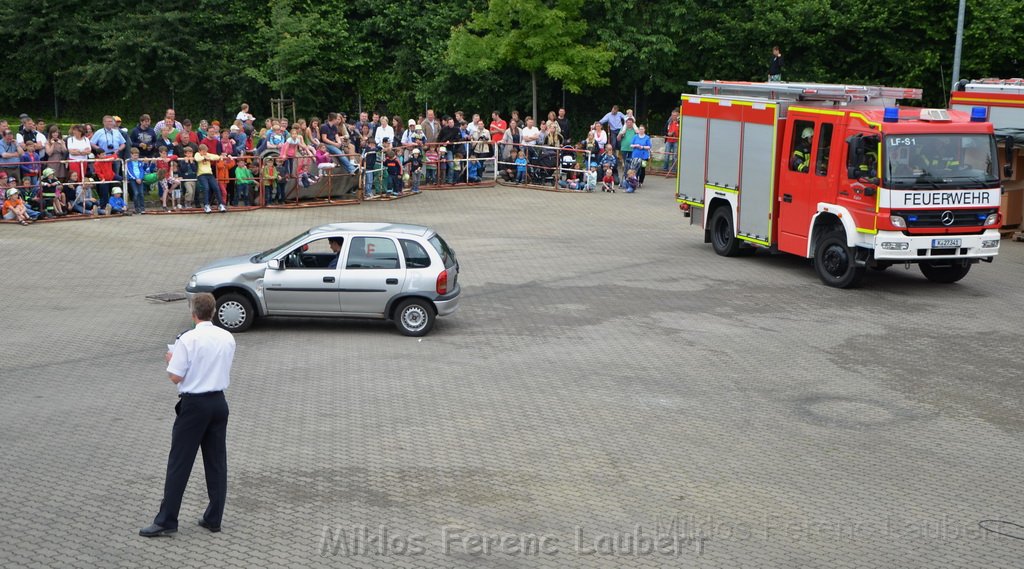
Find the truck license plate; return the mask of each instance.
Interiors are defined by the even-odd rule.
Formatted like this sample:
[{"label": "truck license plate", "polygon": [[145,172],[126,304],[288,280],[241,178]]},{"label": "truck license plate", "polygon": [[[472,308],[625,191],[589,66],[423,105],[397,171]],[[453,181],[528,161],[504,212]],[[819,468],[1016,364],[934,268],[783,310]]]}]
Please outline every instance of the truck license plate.
[{"label": "truck license plate", "polygon": [[961,239],[932,239],[932,248],[957,248],[961,246]]}]

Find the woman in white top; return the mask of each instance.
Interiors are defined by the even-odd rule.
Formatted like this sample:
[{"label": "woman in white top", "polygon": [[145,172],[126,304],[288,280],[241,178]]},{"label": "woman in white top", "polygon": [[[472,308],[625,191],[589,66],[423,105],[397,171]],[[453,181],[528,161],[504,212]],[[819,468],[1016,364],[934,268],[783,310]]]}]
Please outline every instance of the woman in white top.
[{"label": "woman in white top", "polygon": [[85,168],[86,164],[85,160],[89,158],[92,152],[91,145],[89,139],[84,136],[84,128],[80,125],[75,125],[71,127],[71,135],[67,140],[67,146],[69,157],[72,162],[71,169],[78,173],[78,178],[83,181],[86,176]]},{"label": "woman in white top", "polygon": [[391,126],[387,116],[381,116],[379,125],[376,129],[374,138],[379,148],[382,144],[385,137],[393,143],[395,142],[395,135],[393,127]]},{"label": "woman in white top", "polygon": [[602,124],[599,122],[595,123],[591,132],[594,136],[594,140],[599,148],[603,149],[608,142],[608,136],[606,132],[604,132]]}]

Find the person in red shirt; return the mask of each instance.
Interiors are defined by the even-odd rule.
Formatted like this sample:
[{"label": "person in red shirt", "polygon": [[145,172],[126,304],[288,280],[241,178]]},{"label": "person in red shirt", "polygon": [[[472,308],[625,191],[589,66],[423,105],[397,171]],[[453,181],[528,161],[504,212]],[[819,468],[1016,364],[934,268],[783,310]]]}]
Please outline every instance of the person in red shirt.
[{"label": "person in red shirt", "polygon": [[220,141],[219,126],[215,124],[209,128],[206,138],[200,141],[200,144],[205,144],[207,147],[209,152],[215,154],[224,154],[224,151]]},{"label": "person in red shirt", "polygon": [[674,108],[668,121],[665,140],[665,147],[664,151],[666,155],[665,162],[665,166],[663,172],[667,174],[674,171],[678,149],[679,133],[679,110]]},{"label": "person in red shirt", "polygon": [[492,120],[489,126],[489,129],[492,142],[500,142],[504,136],[505,131],[508,127],[507,122],[501,118],[499,112],[496,110],[492,112]]}]

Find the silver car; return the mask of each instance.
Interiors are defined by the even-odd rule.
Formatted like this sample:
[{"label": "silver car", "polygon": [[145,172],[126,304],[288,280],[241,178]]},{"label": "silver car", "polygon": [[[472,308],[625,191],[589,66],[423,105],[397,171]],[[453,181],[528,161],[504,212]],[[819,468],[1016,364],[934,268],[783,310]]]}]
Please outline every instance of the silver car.
[{"label": "silver car", "polygon": [[431,330],[436,317],[450,315],[458,306],[460,291],[458,282],[459,264],[454,252],[440,235],[428,227],[400,224],[345,222],[315,227],[280,245],[264,252],[223,259],[205,266],[192,275],[186,288],[187,293],[211,292],[217,297],[214,324],[233,332],[246,331],[259,316],[302,316],[392,319],[400,332],[409,336],[423,336]]}]

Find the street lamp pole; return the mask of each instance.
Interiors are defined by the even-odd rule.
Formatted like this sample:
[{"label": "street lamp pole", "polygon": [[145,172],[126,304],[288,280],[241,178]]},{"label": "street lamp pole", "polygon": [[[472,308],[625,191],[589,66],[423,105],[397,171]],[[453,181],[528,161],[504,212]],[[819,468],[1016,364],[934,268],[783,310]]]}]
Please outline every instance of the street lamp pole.
[{"label": "street lamp pole", "polygon": [[952,88],[955,89],[960,77],[960,71],[965,13],[966,0],[959,0],[959,7],[956,36],[956,40],[952,76]]}]

